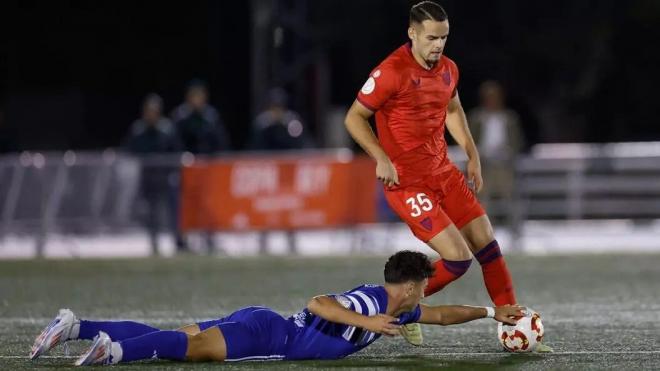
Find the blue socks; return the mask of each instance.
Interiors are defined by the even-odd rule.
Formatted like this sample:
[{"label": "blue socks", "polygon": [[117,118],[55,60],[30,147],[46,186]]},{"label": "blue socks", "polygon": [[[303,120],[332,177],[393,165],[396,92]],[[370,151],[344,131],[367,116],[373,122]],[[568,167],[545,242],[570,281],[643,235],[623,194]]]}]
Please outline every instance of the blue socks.
[{"label": "blue socks", "polygon": [[188,343],[188,338],[185,333],[176,331],[158,331],[141,336],[119,341],[122,351],[121,357],[117,362],[129,362],[139,360],[155,358],[173,360],[184,360],[187,351]]},{"label": "blue socks", "polygon": [[144,335],[161,330],[141,323],[130,321],[90,321],[80,320],[79,334],[77,338],[80,339],[92,340],[101,331],[106,332],[113,341],[119,341]]}]

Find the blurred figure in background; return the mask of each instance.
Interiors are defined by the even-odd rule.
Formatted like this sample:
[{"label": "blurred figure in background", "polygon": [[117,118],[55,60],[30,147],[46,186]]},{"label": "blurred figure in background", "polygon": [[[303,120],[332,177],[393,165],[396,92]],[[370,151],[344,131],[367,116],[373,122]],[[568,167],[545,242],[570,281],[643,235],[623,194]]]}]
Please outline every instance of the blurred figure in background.
[{"label": "blurred figure in background", "polygon": [[493,206],[492,201],[496,198],[502,200],[501,205],[505,205],[505,208],[492,212],[496,215],[504,215],[509,218],[512,214],[506,211],[510,209],[515,183],[515,161],[523,147],[524,143],[519,116],[515,111],[506,107],[504,89],[498,81],[489,80],[482,83],[479,90],[480,105],[468,112],[468,119],[474,139],[478,147],[481,158],[484,186],[482,196],[485,209]]},{"label": "blurred figure in background", "polygon": [[178,227],[178,172],[178,163],[169,163],[173,158],[158,157],[167,154],[172,154],[180,151],[181,146],[177,138],[171,121],[162,115],[163,101],[157,94],[150,94],[145,98],[142,108],[142,117],[133,123],[123,145],[124,149],[130,153],[140,157],[141,163],[140,193],[146,204],[146,222],[153,254],[157,255],[159,251],[158,237],[161,216],[166,216],[168,228],[172,233],[178,252],[188,249]]},{"label": "blurred figure in background", "polygon": [[[253,133],[251,141],[248,148],[252,150],[272,151],[293,150],[313,147],[312,141],[308,137],[306,130],[298,113],[290,109],[288,105],[289,97],[285,90],[279,87],[270,89],[266,101],[267,108],[256,116],[253,126]],[[286,231],[286,237],[289,253],[293,254],[297,253],[295,234],[292,230]],[[270,234],[265,231],[260,233],[260,253],[267,253],[268,249],[268,238]]]},{"label": "blurred figure in background", "polygon": [[[229,151],[231,147],[227,131],[218,111],[208,103],[209,94],[207,85],[203,80],[194,79],[188,83],[185,95],[185,102],[173,110],[172,115],[178,137],[181,142],[183,151],[198,155],[210,155],[220,152]],[[216,249],[212,231],[207,231],[204,235],[204,243],[208,254]]]},{"label": "blurred figure in background", "polygon": [[208,103],[208,89],[206,85],[202,80],[194,79],[188,84],[185,95],[185,102],[178,106],[172,113],[172,119],[174,123],[184,151],[196,154],[212,154],[218,152],[230,150],[230,141],[225,127],[217,110]]},{"label": "blurred figure in background", "polygon": [[288,107],[288,96],[285,90],[278,87],[270,90],[267,99],[267,109],[256,116],[253,128],[254,132],[252,138],[249,148],[255,150],[288,150],[309,148],[314,146],[301,119],[299,114]]}]

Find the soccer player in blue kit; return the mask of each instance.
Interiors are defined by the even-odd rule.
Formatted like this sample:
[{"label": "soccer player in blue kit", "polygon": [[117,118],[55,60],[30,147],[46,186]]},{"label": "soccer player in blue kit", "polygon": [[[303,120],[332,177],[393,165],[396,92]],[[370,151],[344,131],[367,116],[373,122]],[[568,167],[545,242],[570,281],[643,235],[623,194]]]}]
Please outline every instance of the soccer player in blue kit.
[{"label": "soccer player in blue kit", "polygon": [[35,359],[57,345],[69,340],[82,339],[93,340],[91,347],[76,361],[76,365],[113,364],[155,358],[182,361],[302,360],[307,359],[340,359],[356,352],[371,344],[382,335],[396,336],[401,325],[416,322],[430,324],[451,325],[488,317],[507,324],[515,324],[514,316],[522,316],[522,306],[508,305],[493,308],[452,305],[428,306],[420,303],[429,278],[433,275],[433,265],[425,254],[411,251],[400,251],[389,258],[384,269],[385,285],[363,285],[341,294],[322,295],[312,298],[305,309],[287,319],[267,307],[249,307],[241,309],[221,319],[201,322],[170,331],[157,329],[145,324],[129,321],[90,321],[78,319],[70,310],[64,308],[37,338],[32,348],[30,358]]}]

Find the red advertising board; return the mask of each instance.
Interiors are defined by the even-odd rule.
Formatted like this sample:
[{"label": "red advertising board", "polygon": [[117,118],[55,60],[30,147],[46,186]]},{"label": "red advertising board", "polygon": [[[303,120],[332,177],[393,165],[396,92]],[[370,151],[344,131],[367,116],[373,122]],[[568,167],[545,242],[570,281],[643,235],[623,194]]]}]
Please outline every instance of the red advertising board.
[{"label": "red advertising board", "polygon": [[321,228],[342,226],[375,221],[376,215],[376,193],[375,164],[368,158],[349,155],[329,155],[316,154],[308,156],[252,157],[229,160],[197,161],[193,165],[184,167],[182,178],[181,226],[184,231],[199,230],[243,230]]}]

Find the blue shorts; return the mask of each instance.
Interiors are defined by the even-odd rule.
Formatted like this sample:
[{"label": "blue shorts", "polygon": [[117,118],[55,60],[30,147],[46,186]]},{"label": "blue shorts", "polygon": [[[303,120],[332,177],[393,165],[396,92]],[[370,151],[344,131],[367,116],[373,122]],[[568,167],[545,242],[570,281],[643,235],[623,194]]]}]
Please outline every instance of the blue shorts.
[{"label": "blue shorts", "polygon": [[263,360],[280,360],[286,358],[287,344],[294,339],[295,325],[271,309],[264,307],[246,307],[235,312],[226,317],[216,320],[205,321],[197,324],[202,331],[214,326],[219,327],[225,339],[227,352],[226,361]]}]

